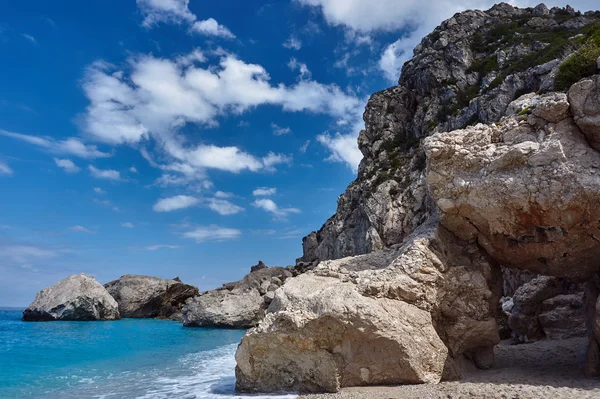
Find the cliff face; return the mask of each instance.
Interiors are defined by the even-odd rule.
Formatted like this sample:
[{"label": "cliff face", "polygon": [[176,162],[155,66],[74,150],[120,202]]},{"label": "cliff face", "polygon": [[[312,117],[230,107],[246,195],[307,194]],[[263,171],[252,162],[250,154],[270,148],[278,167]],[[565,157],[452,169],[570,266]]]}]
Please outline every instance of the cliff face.
[{"label": "cliff face", "polygon": [[565,90],[579,78],[569,82],[569,72],[563,62],[588,43],[597,31],[600,12],[577,13],[571,7],[548,9],[544,4],[534,8],[520,9],[501,3],[487,11],[467,11],[456,15],[439,26],[416,47],[413,59],[405,63],[398,86],[373,94],[364,112],[365,128],[359,135],[359,147],[364,156],[356,179],[339,198],[337,211],[318,232],[314,232],[303,239],[303,255],[298,261],[299,265],[314,265],[319,261],[369,253],[400,243],[429,216],[433,207],[427,203],[424,172],[425,158],[420,143],[422,139],[435,133],[463,128],[478,122],[489,123],[498,122],[510,103],[524,93]]},{"label": "cliff face", "polygon": [[543,5],[521,10],[502,3],[487,11],[469,11],[453,16],[423,40],[404,69],[398,86],[372,95],[364,115],[366,129],[359,134],[359,146],[364,155],[357,178],[340,198],[337,212],[320,230],[303,239],[304,256],[297,261],[301,274],[277,289],[261,323],[246,334],[237,350],[236,388],[245,392],[308,391],[336,391],[346,386],[428,383],[465,376],[473,367],[488,368],[494,364],[494,347],[509,326],[516,340],[527,341],[545,336],[557,338],[588,333],[589,341],[584,368],[587,375],[600,375],[600,201],[600,12],[580,14],[570,8],[550,10]]}]

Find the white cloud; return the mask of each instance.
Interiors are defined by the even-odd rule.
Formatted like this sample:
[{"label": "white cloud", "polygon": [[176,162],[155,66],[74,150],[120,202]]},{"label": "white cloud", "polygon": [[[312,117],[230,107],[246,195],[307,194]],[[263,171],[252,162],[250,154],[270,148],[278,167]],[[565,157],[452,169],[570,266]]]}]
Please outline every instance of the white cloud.
[{"label": "white cloud", "polygon": [[101,188],[98,187],[94,188],[94,192],[96,192],[98,194],[103,194],[107,193]]},{"label": "white cloud", "polygon": [[279,136],[291,133],[291,129],[288,127],[281,127],[274,123],[272,123],[271,126],[274,135]]},{"label": "white cloud", "polygon": [[222,227],[214,225],[209,226],[201,226],[197,227],[193,230],[184,233],[181,235],[185,238],[190,238],[196,240],[198,243],[210,241],[214,241],[218,242],[236,239],[241,235],[241,231],[237,229],[227,228]]},{"label": "white cloud", "polygon": [[130,172],[133,173],[137,174],[139,173],[136,167],[135,166],[131,166],[129,169]]},{"label": "white cloud", "polygon": [[290,49],[296,50],[300,50],[302,47],[302,43],[296,36],[292,35],[283,43],[283,47]]},{"label": "white cloud", "polygon": [[312,140],[308,140],[299,148],[299,152],[305,154],[307,150],[309,145],[310,145],[311,141]]},{"label": "white cloud", "polygon": [[150,28],[160,23],[170,23],[174,24],[191,23],[197,18],[189,9],[189,0],[137,0],[137,5],[144,17],[142,24],[145,27]]},{"label": "white cloud", "polygon": [[242,212],[245,209],[239,206],[238,206],[227,200],[223,199],[212,198],[207,200],[207,204],[208,208],[218,213],[223,216],[232,215]]},{"label": "white cloud", "polygon": [[237,173],[244,170],[256,172],[262,170],[272,171],[275,165],[290,162],[290,156],[270,153],[262,158],[248,153],[237,147],[220,147],[206,144],[192,145],[177,131],[188,123],[204,126],[214,126],[219,116],[241,113],[262,104],[280,105],[285,111],[295,112],[304,111],[328,114],[338,118],[345,118],[356,113],[356,108],[362,105],[359,99],[334,85],[326,85],[310,80],[303,80],[291,86],[271,84],[267,73],[261,65],[247,64],[228,53],[221,58],[218,67],[210,66],[200,67],[196,65],[185,67],[174,61],[146,56],[130,59],[131,73],[127,74],[104,63],[95,63],[88,69],[83,85],[85,93],[91,102],[83,118],[85,130],[96,139],[113,144],[136,143],[154,139],[168,161],[167,165],[159,165],[165,172],[162,183],[182,183],[206,178],[205,170],[211,168]]},{"label": "white cloud", "polygon": [[306,79],[310,79],[311,77],[311,73],[306,64],[298,61],[296,58],[292,57],[288,63],[288,67],[293,71],[299,71],[300,74],[299,77],[301,80]]},{"label": "white cloud", "polygon": [[65,140],[59,140],[49,137],[42,137],[11,132],[0,129],[0,135],[1,135],[23,141],[41,148],[51,153],[70,155],[86,159],[91,159],[111,157],[112,154],[102,152],[98,150],[97,146],[93,145],[87,145],[77,138],[69,138]]},{"label": "white cloud", "polygon": [[253,196],[271,196],[276,194],[277,190],[276,188],[263,187],[259,187],[253,191]]},{"label": "white cloud", "polygon": [[89,233],[93,233],[92,231],[80,225],[78,225],[70,227],[70,230],[74,232]]},{"label": "white cloud", "polygon": [[287,216],[292,213],[296,214],[302,212],[296,208],[286,208],[282,209],[278,207],[276,203],[270,199],[258,199],[253,202],[253,206],[264,210],[274,215],[278,219],[283,219]]},{"label": "white cloud", "polygon": [[218,191],[215,193],[215,197],[218,198],[220,198],[225,199],[233,197],[233,194],[228,192]]},{"label": "white cloud", "polygon": [[81,170],[78,166],[74,164],[74,162],[68,159],[62,159],[54,158],[54,160],[57,166],[65,170],[65,172],[70,173],[76,173],[80,171]]},{"label": "white cloud", "polygon": [[155,251],[161,249],[178,249],[182,247],[178,245],[164,245],[158,244],[160,245],[156,245],[148,246],[144,249],[150,251]]},{"label": "white cloud", "polygon": [[6,164],[0,161],[0,175],[11,175],[13,174],[13,170]]},{"label": "white cloud", "polygon": [[357,136],[353,134],[344,135],[337,132],[335,135],[325,134],[319,135],[316,139],[333,153],[326,159],[333,162],[345,162],[354,172],[358,170],[358,166],[363,157],[363,156],[357,146]]},{"label": "white cloud", "polygon": [[28,34],[22,34],[23,37],[31,42],[35,44],[37,44],[37,40],[32,36]]},{"label": "white cloud", "polygon": [[88,168],[91,174],[94,178],[101,179],[120,181],[122,180],[120,174],[120,172],[115,170],[105,170],[99,169],[93,166],[94,165],[89,165]]},{"label": "white cloud", "polygon": [[137,5],[144,18],[142,25],[147,28],[151,28],[160,23],[175,24],[177,25],[186,24],[190,26],[190,32],[193,32],[205,35],[219,37],[227,39],[234,39],[235,35],[226,27],[218,23],[214,18],[209,18],[201,21],[197,21],[197,16],[189,10],[189,0],[137,0]]},{"label": "white cloud", "polygon": [[209,19],[201,21],[197,21],[192,25],[191,30],[198,33],[211,36],[215,36],[224,38],[229,39],[234,39],[235,35],[226,27],[220,24],[213,18],[209,18]]},{"label": "white cloud", "polygon": [[172,197],[160,199],[153,207],[154,212],[169,212],[186,208],[193,206],[199,203],[199,199],[191,196],[180,195]]},{"label": "white cloud", "polygon": [[130,229],[135,227],[133,223],[129,222],[125,222],[120,225],[125,228],[130,228]]}]

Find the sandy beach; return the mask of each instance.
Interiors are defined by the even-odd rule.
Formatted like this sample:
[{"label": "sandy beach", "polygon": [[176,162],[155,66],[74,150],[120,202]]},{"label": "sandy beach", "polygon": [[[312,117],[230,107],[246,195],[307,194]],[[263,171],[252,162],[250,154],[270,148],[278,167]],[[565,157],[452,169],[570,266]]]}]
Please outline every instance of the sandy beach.
[{"label": "sandy beach", "polygon": [[421,385],[389,387],[347,388],[336,394],[327,394],[300,396],[305,399],[442,399],[479,398],[526,399],[561,399],[600,398],[600,379],[586,379],[583,375],[582,364],[587,341],[586,337],[559,341],[542,341],[530,344],[511,346],[509,341],[504,341],[496,347],[496,364],[492,369],[485,371],[478,371],[461,381],[453,382],[444,382],[437,385]]}]

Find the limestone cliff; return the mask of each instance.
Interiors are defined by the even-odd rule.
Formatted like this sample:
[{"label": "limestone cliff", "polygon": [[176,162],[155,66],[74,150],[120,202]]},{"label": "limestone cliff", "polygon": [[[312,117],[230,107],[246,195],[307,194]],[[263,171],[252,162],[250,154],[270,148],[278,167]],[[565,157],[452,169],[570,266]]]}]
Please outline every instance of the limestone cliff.
[{"label": "limestone cliff", "polygon": [[339,198],[337,211],[318,232],[314,232],[303,239],[303,255],[298,261],[298,265],[312,267],[320,260],[334,259],[367,253],[401,243],[419,225],[427,218],[432,208],[427,202],[424,171],[426,161],[419,141],[436,132],[456,130],[478,122],[487,123],[498,122],[510,103],[524,93],[553,91],[556,87],[564,91],[586,73],[595,74],[596,59],[590,64],[589,60],[596,50],[587,48],[597,40],[600,45],[599,28],[600,12],[579,13],[569,7],[548,9],[544,4],[533,8],[521,9],[502,3],[486,11],[468,11],[458,14],[441,24],[415,48],[413,58],[405,64],[398,85],[372,95],[364,113],[365,129],[359,135],[359,147],[364,156],[356,179]]},{"label": "limestone cliff", "polygon": [[[236,355],[237,390],[248,392],[291,390],[302,391],[336,391],[345,386],[436,382],[460,377],[472,367],[485,368],[492,366],[501,323],[511,326],[516,339],[524,341],[545,336],[558,338],[587,332],[589,340],[584,371],[589,375],[600,375],[600,263],[600,175],[600,70],[600,12],[581,14],[569,7],[549,9],[544,5],[522,10],[501,3],[486,11],[466,11],[444,22],[415,49],[415,57],[405,65],[398,86],[373,95],[364,114],[366,129],[359,134],[359,146],[364,155],[357,179],[339,199],[337,212],[319,231],[303,239],[304,254],[297,264],[305,273],[289,280],[276,292],[263,321],[244,336]],[[588,282],[583,296],[582,282]],[[511,296],[500,301],[502,293]]]}]

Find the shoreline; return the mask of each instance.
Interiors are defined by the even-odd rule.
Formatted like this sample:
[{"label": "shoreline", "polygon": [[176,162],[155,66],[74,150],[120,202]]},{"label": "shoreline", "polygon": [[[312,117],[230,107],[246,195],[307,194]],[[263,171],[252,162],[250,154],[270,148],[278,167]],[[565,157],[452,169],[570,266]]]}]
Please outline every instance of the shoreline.
[{"label": "shoreline", "polygon": [[600,379],[584,378],[582,364],[588,338],[573,338],[571,339],[550,341],[546,340],[533,343],[510,346],[509,340],[501,342],[495,349],[496,361],[494,367],[488,370],[479,370],[472,373],[461,381],[442,382],[436,385],[425,384],[419,385],[364,387],[346,388],[335,394],[300,395],[298,399],[434,399],[482,398],[563,399],[600,398]]}]

